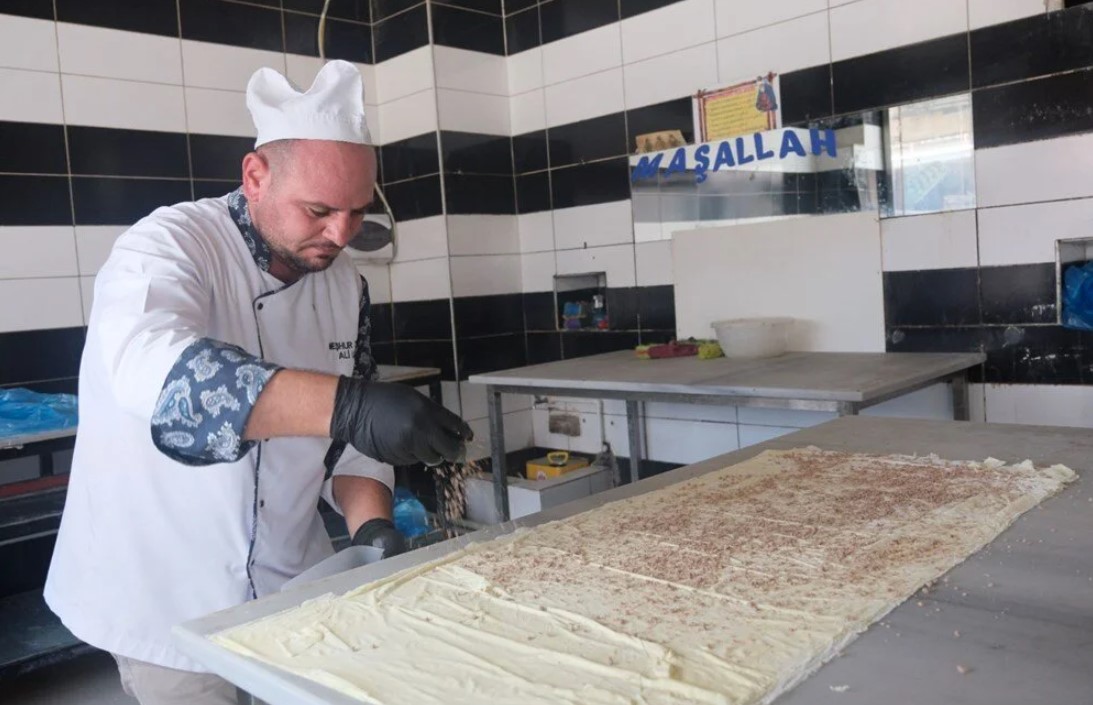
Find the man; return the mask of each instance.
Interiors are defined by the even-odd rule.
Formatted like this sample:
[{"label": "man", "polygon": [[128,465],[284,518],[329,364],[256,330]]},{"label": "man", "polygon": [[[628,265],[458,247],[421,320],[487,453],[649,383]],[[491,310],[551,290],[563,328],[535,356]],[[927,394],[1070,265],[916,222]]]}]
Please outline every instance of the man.
[{"label": "man", "polygon": [[316,506],[321,495],[344,515],[355,544],[380,545],[388,556],[403,549],[391,520],[392,465],[459,459],[471,434],[463,420],[408,387],[375,382],[368,337],[368,290],[343,249],[359,229],[376,180],[376,159],[365,124],[362,80],[352,63],[327,63],[303,94],[271,68],[257,71],[248,85],[247,102],[257,129],[256,150],[242,160],[242,188],[224,197],[160,208],[122,234],[98,277],[79,379],[80,422],[67,499],[45,593],[48,604],[77,637],[116,656],[124,687],[144,705],[232,703],[236,690],[175,650],[169,632],[175,624],[279,590],[284,582],[333,553]]}]

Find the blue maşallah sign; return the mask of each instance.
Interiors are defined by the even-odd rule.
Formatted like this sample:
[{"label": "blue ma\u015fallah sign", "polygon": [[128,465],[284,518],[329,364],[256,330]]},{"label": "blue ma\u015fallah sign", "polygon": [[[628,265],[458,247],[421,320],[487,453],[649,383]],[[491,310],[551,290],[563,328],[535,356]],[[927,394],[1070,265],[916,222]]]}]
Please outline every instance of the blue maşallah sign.
[{"label": "blue ma\u015fallah sign", "polygon": [[[765,145],[763,132],[754,133],[750,141],[754,144],[754,154],[748,151],[748,138],[738,137],[718,143],[707,143],[694,148],[693,167],[697,184],[706,180],[709,171],[717,171],[727,167],[734,167],[753,162],[776,158],[780,160],[792,156],[807,157],[810,153],[814,156],[820,156],[826,152],[832,159],[837,156],[835,131],[831,129],[824,130],[814,129],[809,130],[810,148],[807,152],[796,130],[786,128],[783,132],[781,143],[777,153]],[[643,154],[632,170],[632,182],[657,177],[666,153],[661,152],[651,156]],[[680,147],[674,153],[666,168],[665,176],[688,171],[687,147]]]}]

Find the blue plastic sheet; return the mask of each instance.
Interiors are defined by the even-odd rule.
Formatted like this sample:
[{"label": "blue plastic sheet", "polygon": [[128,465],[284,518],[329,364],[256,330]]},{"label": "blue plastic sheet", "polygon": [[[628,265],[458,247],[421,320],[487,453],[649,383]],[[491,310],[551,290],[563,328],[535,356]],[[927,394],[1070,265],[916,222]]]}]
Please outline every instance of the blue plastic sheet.
[{"label": "blue plastic sheet", "polygon": [[44,394],[21,388],[0,389],[0,437],[18,436],[66,429],[77,426],[77,397],[69,394]]},{"label": "blue plastic sheet", "polygon": [[1081,330],[1093,330],[1093,260],[1080,265],[1069,266],[1064,273],[1063,310],[1062,322],[1064,327]]}]

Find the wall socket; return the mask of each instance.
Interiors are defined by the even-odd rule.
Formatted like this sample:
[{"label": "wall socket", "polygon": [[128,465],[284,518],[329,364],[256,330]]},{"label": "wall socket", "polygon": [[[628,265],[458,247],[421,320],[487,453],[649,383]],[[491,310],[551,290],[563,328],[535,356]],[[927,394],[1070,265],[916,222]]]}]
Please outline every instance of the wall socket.
[{"label": "wall socket", "polygon": [[581,427],[580,418],[578,414],[555,413],[551,413],[548,418],[548,426],[550,433],[564,435],[572,437],[579,437],[581,434]]}]

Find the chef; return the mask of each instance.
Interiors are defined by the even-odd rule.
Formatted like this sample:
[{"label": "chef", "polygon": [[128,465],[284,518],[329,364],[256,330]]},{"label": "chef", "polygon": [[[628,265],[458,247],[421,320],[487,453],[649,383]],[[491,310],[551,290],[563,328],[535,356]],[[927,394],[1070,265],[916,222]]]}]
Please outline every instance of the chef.
[{"label": "chef", "polygon": [[369,345],[369,288],[343,249],[359,229],[375,188],[376,159],[365,120],[363,82],[353,64],[334,60],[323,67],[308,90],[301,93],[273,69],[259,69],[248,83],[246,100],[257,131],[255,149],[242,160],[242,187],[226,196],[159,208],[123,233],[97,278],[79,382],[80,423],[65,508],[44,595],[51,608],[75,636],[116,656],[124,688],[144,705],[235,703],[235,688],[175,650],[170,632],[175,624],[278,591],[283,583],[333,553],[317,508],[320,496],[344,515],[355,544],[380,546],[388,556],[404,549],[391,520],[392,465],[459,460],[472,433],[462,419],[407,386],[377,382]]}]

